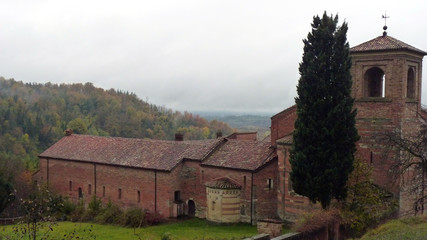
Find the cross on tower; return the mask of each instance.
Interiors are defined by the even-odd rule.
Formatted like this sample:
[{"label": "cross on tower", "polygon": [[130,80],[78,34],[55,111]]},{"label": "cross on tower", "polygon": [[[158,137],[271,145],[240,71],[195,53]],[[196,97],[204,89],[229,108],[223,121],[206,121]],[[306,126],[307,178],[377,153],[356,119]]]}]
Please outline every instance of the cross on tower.
[{"label": "cross on tower", "polygon": [[386,22],[387,18],[390,18],[390,16],[387,16],[386,13],[383,15],[382,16],[383,20],[384,18],[385,24],[383,28],[384,32],[383,31],[383,36],[386,36],[387,34],[386,29],[387,31],[387,26]]}]

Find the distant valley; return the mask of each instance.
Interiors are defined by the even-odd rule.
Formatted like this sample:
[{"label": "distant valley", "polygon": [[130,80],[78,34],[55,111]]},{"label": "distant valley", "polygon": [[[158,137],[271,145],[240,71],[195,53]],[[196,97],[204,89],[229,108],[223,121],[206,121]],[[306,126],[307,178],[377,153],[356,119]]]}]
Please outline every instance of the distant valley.
[{"label": "distant valley", "polygon": [[261,115],[249,114],[237,115],[239,114],[234,115],[230,113],[197,113],[202,117],[208,120],[208,121],[215,120],[226,123],[231,127],[235,129],[239,132],[252,132],[256,131],[258,134],[258,139],[261,140],[268,136],[270,133],[270,127],[271,121],[270,119],[273,114],[269,115]]}]

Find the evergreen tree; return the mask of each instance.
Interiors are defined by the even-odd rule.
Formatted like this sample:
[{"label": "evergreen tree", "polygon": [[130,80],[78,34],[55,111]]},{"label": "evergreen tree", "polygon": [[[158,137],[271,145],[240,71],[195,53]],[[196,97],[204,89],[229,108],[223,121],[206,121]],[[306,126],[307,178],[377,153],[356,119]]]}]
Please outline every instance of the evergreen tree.
[{"label": "evergreen tree", "polygon": [[0,213],[14,200],[13,189],[13,187],[11,183],[6,179],[4,177],[1,171],[0,173]]},{"label": "evergreen tree", "polygon": [[295,129],[293,135],[293,144],[290,156],[292,171],[290,175],[294,191],[299,194],[307,197],[313,202],[321,202],[323,208],[328,208],[333,198],[340,200],[345,199],[347,191],[346,184],[349,175],[353,169],[354,154],[356,150],[355,143],[359,138],[355,124],[356,111],[353,107],[354,100],[351,96],[351,88],[352,84],[350,72],[351,62],[349,54],[349,46],[346,37],[348,27],[345,21],[341,26],[337,26],[338,22],[338,16],[328,16],[325,11],[322,18],[314,16],[312,26],[312,30],[304,41],[304,53],[299,67],[300,77],[297,89],[298,95],[295,99],[297,107],[297,118],[295,122]]}]

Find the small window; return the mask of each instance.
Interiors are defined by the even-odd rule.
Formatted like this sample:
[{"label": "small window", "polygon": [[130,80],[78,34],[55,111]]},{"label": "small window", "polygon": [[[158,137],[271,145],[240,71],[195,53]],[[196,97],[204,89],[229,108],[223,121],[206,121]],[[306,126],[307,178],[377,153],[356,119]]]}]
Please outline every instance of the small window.
[{"label": "small window", "polygon": [[105,197],[105,186],[103,186],[102,196]]},{"label": "small window", "polygon": [[245,205],[241,205],[240,212],[241,215],[245,215],[246,214]]},{"label": "small window", "polygon": [[137,194],[137,202],[139,203],[141,199],[140,198],[140,192],[138,189]]},{"label": "small window", "polygon": [[289,176],[288,178],[288,192],[294,192],[291,179],[290,178]]},{"label": "small window", "polygon": [[82,189],[80,186],[78,189],[78,193],[79,199],[83,198],[83,194]]},{"label": "small window", "polygon": [[174,194],[174,202],[178,203],[181,202],[180,191],[175,191]]},{"label": "small window", "polygon": [[245,190],[246,186],[246,176],[243,176],[243,187]]},{"label": "small window", "polygon": [[407,77],[407,98],[411,98],[411,99],[415,98],[415,72],[413,68],[409,68],[408,70]]},{"label": "small window", "polygon": [[212,206],[211,210],[214,211],[215,209],[215,201],[212,201],[211,206]]},{"label": "small window", "polygon": [[69,191],[72,191],[72,181],[69,181]]},{"label": "small window", "polygon": [[267,181],[267,186],[270,191],[273,187],[273,182],[271,178],[270,177]]},{"label": "small window", "polygon": [[88,194],[91,195],[92,193],[92,188],[91,184],[88,184]]},{"label": "small window", "polygon": [[120,187],[118,190],[118,199],[121,199],[122,197],[122,190]]}]

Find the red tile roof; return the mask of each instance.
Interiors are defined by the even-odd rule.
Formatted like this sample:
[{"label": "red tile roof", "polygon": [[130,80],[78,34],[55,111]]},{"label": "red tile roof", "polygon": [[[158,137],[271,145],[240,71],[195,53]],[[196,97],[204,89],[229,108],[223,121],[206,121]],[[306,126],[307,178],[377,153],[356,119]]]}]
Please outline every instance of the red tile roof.
[{"label": "red tile roof", "polygon": [[202,165],[229,168],[253,171],[259,168],[269,162],[275,158],[275,153],[274,149],[270,147],[270,142],[266,141],[242,141],[231,139],[227,139],[225,143],[221,147],[218,151],[213,152],[209,157],[202,162]]},{"label": "red tile roof", "polygon": [[184,159],[202,160],[208,154],[223,140],[223,138],[210,140],[190,141],[168,141],[139,139],[112,137],[104,137],[72,134],[64,137],[38,156],[40,157],[79,161],[131,167],[169,171],[173,169],[176,165]]},{"label": "red tile roof", "polygon": [[424,55],[427,55],[427,53],[421,50],[403,42],[387,35],[385,36],[380,36],[369,41],[363,43],[351,48],[349,52],[356,53],[360,52],[383,51],[388,51],[405,50],[413,52]]}]

